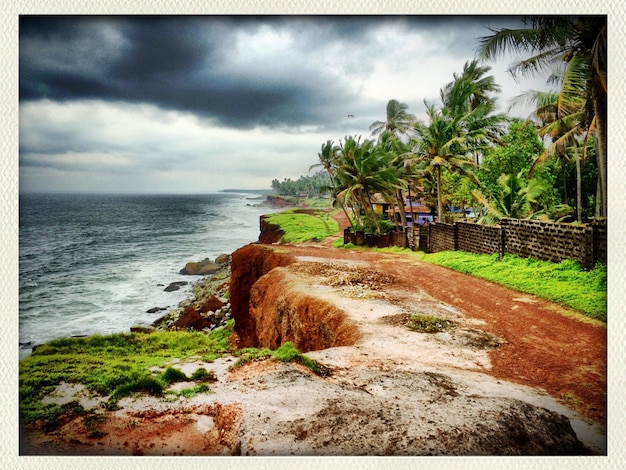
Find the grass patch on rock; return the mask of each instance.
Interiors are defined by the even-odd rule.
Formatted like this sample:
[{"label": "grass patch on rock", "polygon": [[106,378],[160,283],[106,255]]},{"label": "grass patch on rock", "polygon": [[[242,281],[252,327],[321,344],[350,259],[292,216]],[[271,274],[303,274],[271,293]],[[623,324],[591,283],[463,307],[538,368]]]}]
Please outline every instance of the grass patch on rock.
[{"label": "grass patch on rock", "polygon": [[104,335],[53,340],[36,348],[31,355],[21,360],[19,364],[19,385],[20,417],[26,424],[41,420],[52,420],[64,411],[60,406],[44,404],[40,401],[62,382],[83,384],[89,391],[97,395],[110,397],[108,405],[114,409],[119,398],[135,393],[147,393],[157,396],[162,396],[169,383],[188,379],[184,373],[171,367],[161,374],[155,371],[174,359],[183,360],[192,356],[207,357],[219,357],[233,352],[228,340],[235,323],[231,320],[225,327],[219,328],[208,334],[199,332],[166,331],[149,334],[139,333]]},{"label": "grass patch on rock", "polygon": [[333,217],[333,212],[326,210],[310,209],[305,212],[301,209],[291,209],[286,211],[271,214],[266,216],[266,221],[278,227],[284,234],[281,240],[284,243],[300,243],[308,241],[320,241],[339,232],[339,224]]},{"label": "grass patch on rock", "polygon": [[273,350],[265,348],[248,348],[240,350],[240,358],[230,367],[233,369],[240,367],[250,362],[255,361],[269,359],[279,362],[295,362],[303,365],[318,375],[327,375],[329,370],[316,361],[300,353],[292,342],[286,342],[277,349]]}]

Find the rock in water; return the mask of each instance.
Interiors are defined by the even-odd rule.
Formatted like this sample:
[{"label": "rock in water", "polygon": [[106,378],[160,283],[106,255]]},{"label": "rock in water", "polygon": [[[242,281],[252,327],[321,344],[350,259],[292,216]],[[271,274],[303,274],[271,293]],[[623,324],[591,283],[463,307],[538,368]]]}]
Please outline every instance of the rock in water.
[{"label": "rock in water", "polygon": [[188,262],[183,269],[180,270],[180,274],[187,275],[204,275],[213,274],[222,268],[220,264],[213,263],[210,259],[206,258],[205,260],[198,262]]},{"label": "rock in water", "polygon": [[166,308],[164,307],[154,307],[147,310],[146,313],[156,313],[160,311],[166,310]]},{"label": "rock in water", "polygon": [[180,270],[180,274],[187,275],[196,275],[199,269],[199,264],[201,263],[195,262],[188,262],[183,269]]},{"label": "rock in water", "polygon": [[136,333],[144,333],[148,334],[152,333],[156,331],[156,328],[149,326],[135,325],[137,326],[132,326],[130,329],[131,332]]},{"label": "rock in water", "polygon": [[164,290],[164,291],[169,292],[175,291],[180,289],[180,287],[188,284],[188,282],[186,281],[177,281],[170,283]]}]

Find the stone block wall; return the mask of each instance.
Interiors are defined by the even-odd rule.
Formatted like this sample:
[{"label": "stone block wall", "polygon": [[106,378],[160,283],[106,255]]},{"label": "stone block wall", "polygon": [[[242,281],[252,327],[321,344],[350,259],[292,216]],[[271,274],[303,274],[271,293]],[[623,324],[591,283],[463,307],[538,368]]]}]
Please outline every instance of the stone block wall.
[{"label": "stone block wall", "polygon": [[460,250],[478,254],[489,254],[496,253],[503,254],[503,231],[501,226],[495,226],[485,225],[467,222],[457,222],[457,249]]},{"label": "stone block wall", "polygon": [[417,242],[414,233],[411,248],[431,252],[458,250],[481,254],[497,253],[502,256],[507,253],[549,261],[560,262],[566,259],[576,260],[586,269],[592,269],[596,262],[607,263],[607,224],[605,219],[581,226],[529,220],[511,219],[503,219],[500,225],[494,226],[481,225],[469,222],[457,222],[453,224],[435,223],[420,228]]},{"label": "stone block wall", "polygon": [[436,223],[429,225],[429,240],[428,247],[429,251],[433,252],[453,250],[457,250],[457,228],[456,224]]},{"label": "stone block wall", "polygon": [[595,262],[600,262],[606,265],[607,263],[607,236],[608,228],[607,219],[594,220],[591,225],[593,229],[593,255]]},{"label": "stone block wall", "polygon": [[585,268],[592,268],[594,264],[593,259],[593,229],[589,226],[577,226],[547,222],[529,220],[503,219],[500,224],[505,234],[505,252],[524,257],[529,257],[556,262],[560,262],[566,259],[573,259],[579,261]]}]

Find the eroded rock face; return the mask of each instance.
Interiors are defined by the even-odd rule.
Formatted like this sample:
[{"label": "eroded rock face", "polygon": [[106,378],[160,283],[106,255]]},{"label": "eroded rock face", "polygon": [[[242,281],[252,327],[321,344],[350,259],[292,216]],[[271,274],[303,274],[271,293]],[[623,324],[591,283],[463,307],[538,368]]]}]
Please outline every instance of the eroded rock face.
[{"label": "eroded rock face", "polygon": [[276,226],[270,223],[266,220],[266,216],[261,216],[260,221],[260,233],[258,239],[259,243],[266,244],[271,244],[279,242],[285,233]]},{"label": "eroded rock face", "polygon": [[230,286],[230,292],[236,293],[231,300],[232,316],[235,320],[235,332],[237,336],[237,347],[253,347],[258,346],[255,327],[249,315],[250,305],[250,291],[259,278],[273,269],[280,266],[286,266],[296,261],[292,255],[275,252],[268,247],[260,245],[247,245],[232,253],[232,266]]},{"label": "eroded rock face", "polygon": [[258,347],[276,349],[289,340],[298,350],[305,352],[333,347],[353,345],[360,337],[359,329],[347,317],[343,311],[327,301],[307,294],[306,289],[296,274],[290,272],[288,268],[276,268],[260,278],[251,288],[249,316],[254,330],[254,336]]},{"label": "eroded rock face", "polygon": [[206,313],[210,311],[214,312],[223,307],[225,304],[214,295],[212,295],[203,300],[202,304],[199,310],[200,313]]}]

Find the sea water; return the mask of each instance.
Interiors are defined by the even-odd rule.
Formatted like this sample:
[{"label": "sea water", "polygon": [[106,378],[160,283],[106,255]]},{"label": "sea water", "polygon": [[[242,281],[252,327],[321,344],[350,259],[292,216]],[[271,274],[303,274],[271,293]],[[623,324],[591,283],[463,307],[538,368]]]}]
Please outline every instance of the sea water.
[{"label": "sea water", "polygon": [[[179,272],[187,262],[216,257],[223,253],[231,253],[238,248],[257,239],[259,234],[259,216],[273,210],[262,204],[259,195],[236,193],[223,193],[200,195],[105,195],[83,194],[31,194],[20,194],[19,203],[19,330],[20,358],[31,352],[32,346],[60,337],[128,332],[131,326],[139,324],[149,325],[165,312],[147,313],[154,307],[170,309],[190,295],[191,283],[198,280],[199,276],[183,276]],[[165,287],[175,281],[190,281],[180,291],[165,292]]]}]

